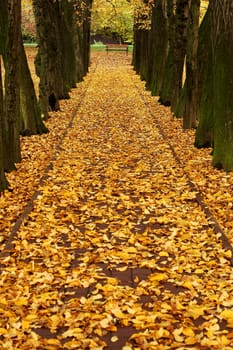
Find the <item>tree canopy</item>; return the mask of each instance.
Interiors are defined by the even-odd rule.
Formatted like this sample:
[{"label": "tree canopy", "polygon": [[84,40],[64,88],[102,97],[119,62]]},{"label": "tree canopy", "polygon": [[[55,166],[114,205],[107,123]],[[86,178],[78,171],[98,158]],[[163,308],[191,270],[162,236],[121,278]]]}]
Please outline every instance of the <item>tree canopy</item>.
[{"label": "tree canopy", "polygon": [[91,29],[93,34],[98,34],[106,36],[110,36],[114,33],[118,36],[119,40],[128,41],[132,41],[133,37],[133,28],[134,8],[132,4],[126,0],[114,0],[110,1],[102,0],[94,0],[92,8],[92,25]]}]

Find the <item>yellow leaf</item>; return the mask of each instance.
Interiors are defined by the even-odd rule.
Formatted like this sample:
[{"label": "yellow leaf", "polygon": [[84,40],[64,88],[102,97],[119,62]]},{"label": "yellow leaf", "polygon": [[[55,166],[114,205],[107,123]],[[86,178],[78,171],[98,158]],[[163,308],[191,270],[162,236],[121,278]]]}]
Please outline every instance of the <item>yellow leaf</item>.
[{"label": "yellow leaf", "polygon": [[181,285],[184,287],[192,290],[193,289],[193,285],[192,285],[191,281],[186,281]]},{"label": "yellow leaf", "polygon": [[196,336],[195,335],[195,334],[192,328],[190,327],[186,327],[188,328],[184,328],[182,333],[187,336],[192,337]]},{"label": "yellow leaf", "polygon": [[160,251],[162,252],[159,252],[159,256],[162,257],[168,257],[169,256],[168,252],[164,251]]},{"label": "yellow leaf", "polygon": [[195,320],[199,317],[204,315],[204,313],[206,309],[206,307],[204,306],[202,306],[194,304],[193,305],[189,305],[188,309],[188,313],[190,316],[191,317]]},{"label": "yellow leaf", "polygon": [[110,320],[107,318],[106,318],[102,320],[101,319],[100,324],[101,328],[107,328],[109,325]]},{"label": "yellow leaf", "polygon": [[27,322],[31,322],[34,321],[38,319],[38,315],[36,314],[30,314],[26,316],[24,320],[29,321]]},{"label": "yellow leaf", "polygon": [[222,311],[220,315],[222,318],[226,320],[229,325],[233,325],[233,310],[229,309],[226,309]]},{"label": "yellow leaf", "polygon": [[60,346],[61,344],[59,340],[57,339],[49,338],[51,339],[47,339],[46,342],[46,344],[51,345],[55,345],[58,346],[56,345]]},{"label": "yellow leaf", "polygon": [[24,297],[20,298],[16,300],[15,301],[15,305],[18,306],[27,306],[28,304],[28,299]]},{"label": "yellow leaf", "polygon": [[113,342],[113,343],[118,341],[120,339],[116,336],[112,336],[114,337],[111,337],[111,342]]},{"label": "yellow leaf", "polygon": [[163,273],[156,273],[151,275],[149,276],[151,277],[149,277],[152,282],[154,281],[158,281],[158,282],[163,280],[167,280],[168,278],[167,274]]},{"label": "yellow leaf", "polygon": [[127,252],[130,253],[137,253],[137,249],[134,247],[129,247],[128,249],[127,247]]},{"label": "yellow leaf", "polygon": [[173,332],[174,337],[177,342],[183,342],[184,338],[181,334],[183,333],[183,327],[182,327],[178,329],[175,329]]},{"label": "yellow leaf", "polygon": [[4,328],[0,328],[0,335],[3,335],[8,334],[9,331]]},{"label": "yellow leaf", "polygon": [[70,329],[64,332],[62,336],[63,336],[63,338],[73,337],[77,337],[76,338],[80,336],[83,332],[81,328],[72,328],[74,329]]},{"label": "yellow leaf", "polygon": [[118,271],[123,272],[127,270],[128,268],[128,266],[126,265],[118,268],[117,269]]},{"label": "yellow leaf", "polygon": [[160,326],[159,330],[156,331],[156,339],[165,338],[169,338],[170,336],[170,332],[167,330],[161,327]]},{"label": "yellow leaf", "polygon": [[111,310],[112,314],[118,318],[125,318],[125,314],[120,310],[121,309],[117,307]]},{"label": "yellow leaf", "polygon": [[225,346],[230,344],[231,342],[230,338],[229,340],[225,335],[222,335],[220,338],[221,344]]},{"label": "yellow leaf", "polygon": [[28,330],[30,326],[30,322],[24,319],[22,321],[22,330]]},{"label": "yellow leaf", "polygon": [[204,269],[198,268],[196,269],[195,269],[194,273],[201,274],[204,272]]}]

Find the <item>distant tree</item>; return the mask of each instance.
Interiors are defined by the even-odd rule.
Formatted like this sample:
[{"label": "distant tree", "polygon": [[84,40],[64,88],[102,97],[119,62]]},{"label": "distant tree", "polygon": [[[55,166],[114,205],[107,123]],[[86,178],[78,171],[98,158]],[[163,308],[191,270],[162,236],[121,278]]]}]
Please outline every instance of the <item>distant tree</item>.
[{"label": "distant tree", "polygon": [[102,0],[94,0],[92,8],[92,14],[91,29],[92,33],[96,34],[100,34],[111,37],[113,33],[117,34],[119,41],[132,41],[133,37],[133,33],[134,9],[133,4],[126,0],[114,0],[110,1]]}]

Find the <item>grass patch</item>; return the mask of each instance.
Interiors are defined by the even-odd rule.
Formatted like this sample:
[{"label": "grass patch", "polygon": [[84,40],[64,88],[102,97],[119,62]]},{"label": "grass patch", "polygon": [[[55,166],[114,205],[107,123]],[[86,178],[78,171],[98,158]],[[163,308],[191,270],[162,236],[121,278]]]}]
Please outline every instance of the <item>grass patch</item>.
[{"label": "grass patch", "polygon": [[[97,44],[92,44],[91,46],[91,50],[94,51],[106,51],[106,45],[99,43]],[[132,52],[133,50],[133,45],[128,45],[129,52]]]}]

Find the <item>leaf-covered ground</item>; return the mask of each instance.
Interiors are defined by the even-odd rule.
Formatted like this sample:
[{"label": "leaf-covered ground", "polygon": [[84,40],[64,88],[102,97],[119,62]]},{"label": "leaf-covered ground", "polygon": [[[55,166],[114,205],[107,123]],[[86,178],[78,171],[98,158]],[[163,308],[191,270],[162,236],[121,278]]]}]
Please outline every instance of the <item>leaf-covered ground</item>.
[{"label": "leaf-covered ground", "polygon": [[[193,132],[182,132],[179,120],[174,120],[168,109],[157,104],[156,99],[144,90],[144,85],[135,74],[130,64],[130,57],[116,53],[107,55],[103,53],[92,57],[93,62],[88,77],[73,91],[71,100],[61,102],[62,112],[54,113],[48,123],[50,134],[22,139],[23,162],[18,165],[18,171],[8,175],[13,190],[0,198],[0,216],[2,232],[2,242],[0,287],[0,348],[11,350],[100,349],[118,350],[213,349],[230,350],[233,346],[233,270],[231,264],[231,250],[222,242],[221,232],[215,229],[217,221],[231,242],[232,224],[232,175],[212,170],[210,150],[196,150],[193,146]],[[206,217],[203,208],[195,198],[198,194],[214,215]]]}]

